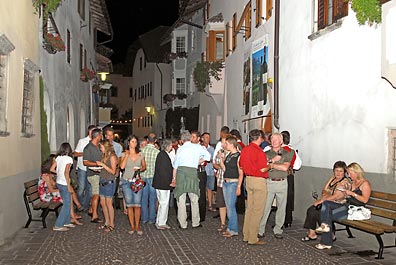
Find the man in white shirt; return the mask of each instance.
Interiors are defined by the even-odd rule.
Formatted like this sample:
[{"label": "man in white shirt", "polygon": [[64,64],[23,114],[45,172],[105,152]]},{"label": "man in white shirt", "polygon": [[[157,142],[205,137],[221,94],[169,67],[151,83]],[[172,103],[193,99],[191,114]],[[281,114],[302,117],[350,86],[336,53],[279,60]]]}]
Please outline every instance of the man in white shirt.
[{"label": "man in white shirt", "polygon": [[88,210],[89,208],[92,192],[91,187],[87,179],[87,170],[83,163],[83,151],[86,145],[90,142],[91,138],[91,131],[97,127],[94,125],[88,125],[88,135],[85,137],[80,139],[73,153],[74,157],[77,157],[77,162],[78,184],[77,194],[79,202],[83,206],[78,211]]}]

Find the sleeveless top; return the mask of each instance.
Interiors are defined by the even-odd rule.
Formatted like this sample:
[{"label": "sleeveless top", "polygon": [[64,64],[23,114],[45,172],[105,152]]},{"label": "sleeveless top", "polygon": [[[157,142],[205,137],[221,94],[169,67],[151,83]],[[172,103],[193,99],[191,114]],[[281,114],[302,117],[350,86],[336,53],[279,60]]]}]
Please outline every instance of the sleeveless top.
[{"label": "sleeveless top", "polygon": [[[334,176],[332,180],[331,180],[329,184],[326,188],[326,193],[330,194],[328,195],[333,195],[338,187],[341,187],[349,189],[350,185],[349,180],[345,175],[343,178],[337,181],[335,181],[336,179]],[[342,199],[334,200],[335,202],[343,204],[347,202],[346,198],[340,198]]]},{"label": "sleeveless top", "polygon": [[40,174],[38,185],[38,191],[40,198],[41,201],[46,202],[63,202],[63,201],[58,190],[58,192],[50,192],[48,186],[48,185],[41,175]]},{"label": "sleeveless top", "polygon": [[125,166],[125,170],[122,176],[123,176],[123,179],[127,180],[131,178],[133,178],[134,172],[135,172],[133,168],[136,167],[141,167],[142,161],[144,157],[143,153],[141,152],[140,151],[139,156],[134,162],[128,155],[127,161]]},{"label": "sleeveless top", "polygon": [[[110,181],[115,179],[115,175],[112,174],[103,168],[100,172],[100,174],[99,175],[101,180],[103,180]],[[105,163],[105,165],[109,167],[110,168],[111,168],[111,164],[110,157]]]},{"label": "sleeveless top", "polygon": [[[352,196],[347,199],[347,200],[349,204],[357,206],[365,206],[365,203],[361,201],[360,201],[353,196]],[[359,195],[362,195],[362,190],[361,192],[360,186],[359,186],[353,190],[353,192]],[[365,182],[363,182],[360,185],[361,185]]]},{"label": "sleeveless top", "polygon": [[224,174],[224,178],[238,179],[239,178],[238,165],[238,159],[241,153],[237,152],[232,154],[230,152],[229,156],[228,154],[224,162],[226,170],[225,170]]}]

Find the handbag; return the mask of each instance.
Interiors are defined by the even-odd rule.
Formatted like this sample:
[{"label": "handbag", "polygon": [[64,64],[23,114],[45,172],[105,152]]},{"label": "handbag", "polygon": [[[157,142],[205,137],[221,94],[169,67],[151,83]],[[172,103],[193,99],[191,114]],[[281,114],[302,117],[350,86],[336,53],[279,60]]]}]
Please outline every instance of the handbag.
[{"label": "handbag", "polygon": [[145,184],[145,183],[140,177],[140,170],[136,170],[131,181],[130,182],[132,191],[135,193],[137,193],[142,189],[144,188]]},{"label": "handbag", "polygon": [[349,205],[348,208],[348,215],[347,219],[350,220],[367,220],[371,218],[371,210],[362,206]]}]

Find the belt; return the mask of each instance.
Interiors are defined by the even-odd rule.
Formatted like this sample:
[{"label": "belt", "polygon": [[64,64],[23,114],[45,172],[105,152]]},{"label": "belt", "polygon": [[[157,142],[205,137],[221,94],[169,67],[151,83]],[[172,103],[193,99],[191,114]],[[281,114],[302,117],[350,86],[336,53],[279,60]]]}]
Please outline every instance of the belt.
[{"label": "belt", "polygon": [[269,180],[273,181],[282,181],[286,179],[284,178],[273,178]]},{"label": "belt", "polygon": [[231,178],[224,178],[224,182],[238,182],[239,181],[236,177],[235,179]]},{"label": "belt", "polygon": [[106,185],[116,182],[113,180],[109,181],[105,182],[99,184],[102,186],[106,186]]}]

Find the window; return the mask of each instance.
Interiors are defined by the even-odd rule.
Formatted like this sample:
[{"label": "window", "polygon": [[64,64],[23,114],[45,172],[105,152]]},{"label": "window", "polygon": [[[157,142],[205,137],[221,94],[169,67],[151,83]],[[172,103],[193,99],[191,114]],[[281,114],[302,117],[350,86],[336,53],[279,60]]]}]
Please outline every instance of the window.
[{"label": "window", "polygon": [[207,50],[207,60],[214,62],[212,61],[224,60],[225,57],[224,48],[225,43],[224,38],[224,31],[209,31],[208,43]]},{"label": "window", "polygon": [[143,67],[143,59],[144,58],[140,57],[140,71],[142,71]]},{"label": "window", "polygon": [[144,61],[144,67],[145,69],[147,65],[147,61],[145,56]]},{"label": "window", "polygon": [[118,87],[114,86],[112,86],[111,89],[111,97],[118,97]]},{"label": "window", "polygon": [[129,97],[133,98],[133,88],[129,88]]},{"label": "window", "polygon": [[318,30],[323,29],[328,26],[334,23],[339,19],[348,15],[348,2],[347,2],[343,0],[317,0],[317,21],[318,25],[317,28]]},{"label": "window", "polygon": [[134,100],[136,103],[137,97],[137,90],[135,87],[134,94]]},{"label": "window", "polygon": [[186,40],[185,36],[177,36],[176,39],[176,53],[185,52],[186,50]]},{"label": "window", "polygon": [[152,93],[153,91],[152,86],[152,82],[150,82],[149,85],[149,95],[152,96],[153,94]]},{"label": "window", "polygon": [[67,28],[67,38],[66,47],[67,61],[70,65],[71,62],[71,46],[70,48],[71,40],[70,32]]},{"label": "window", "polygon": [[26,59],[24,65],[23,93],[22,112],[21,131],[24,137],[29,137],[33,136],[33,110],[34,94],[33,96],[34,88],[34,75],[40,68],[28,59]]},{"label": "window", "polygon": [[176,78],[176,94],[185,94],[186,92],[186,83],[185,78]]},{"label": "window", "polygon": [[83,52],[84,54],[83,44],[80,43],[79,48],[79,63],[80,71],[84,70],[83,69]]},{"label": "window", "polygon": [[84,21],[85,19],[85,0],[78,0],[78,12],[80,16]]},{"label": "window", "polygon": [[8,60],[9,54],[16,48],[8,39],[4,34],[0,34],[0,136],[8,136],[9,134],[7,131],[7,114],[8,92],[8,77],[7,79],[8,73]]},{"label": "window", "polygon": [[84,67],[87,67],[87,51],[88,50],[84,49]]}]

